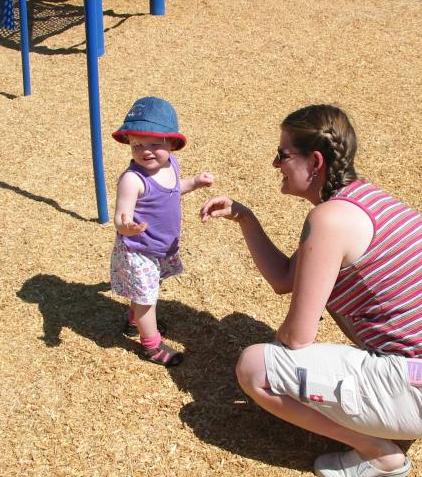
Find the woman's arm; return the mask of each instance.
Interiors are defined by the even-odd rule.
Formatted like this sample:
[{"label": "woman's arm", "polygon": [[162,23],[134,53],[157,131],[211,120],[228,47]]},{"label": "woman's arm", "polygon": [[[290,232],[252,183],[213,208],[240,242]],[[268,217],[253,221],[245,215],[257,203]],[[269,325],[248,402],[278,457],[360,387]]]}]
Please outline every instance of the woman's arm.
[{"label": "woman's arm", "polygon": [[325,307],[336,281],[343,261],[348,252],[353,231],[344,210],[337,204],[325,203],[319,205],[310,212],[304,224],[297,253],[297,258],[291,303],[287,316],[277,332],[277,339],[288,347],[295,349],[307,346],[314,342],[317,332],[320,317]]},{"label": "woman's arm", "polygon": [[239,223],[246,243],[254,262],[262,275],[271,286],[277,294],[281,294],[288,293],[292,291],[294,273],[296,258],[295,254],[290,258],[279,250],[272,242],[263,229],[259,221],[249,208],[224,196],[219,196],[211,199],[206,202],[201,209],[200,215],[203,222],[207,222],[211,218],[215,218],[222,217],[233,220]]},{"label": "woman's arm", "polygon": [[296,252],[290,258],[278,249],[264,231],[259,221],[249,208],[248,212],[241,216],[238,220],[240,226],[248,249],[255,264],[264,278],[271,286],[276,294],[282,294],[291,293],[293,286],[293,281],[296,258]]}]

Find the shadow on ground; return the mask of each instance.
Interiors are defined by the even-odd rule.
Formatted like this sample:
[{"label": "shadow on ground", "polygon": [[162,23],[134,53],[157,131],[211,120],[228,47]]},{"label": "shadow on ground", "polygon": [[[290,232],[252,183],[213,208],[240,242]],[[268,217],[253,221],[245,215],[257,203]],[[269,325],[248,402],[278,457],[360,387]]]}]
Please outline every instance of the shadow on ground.
[{"label": "shadow on ground", "polygon": [[62,213],[66,214],[74,218],[84,222],[98,222],[98,219],[93,218],[89,219],[83,217],[77,213],[71,210],[63,208],[56,200],[46,197],[35,194],[20,188],[21,187],[11,185],[5,182],[0,181],[0,189],[10,190],[20,195],[29,199],[37,202],[41,202],[50,206],[54,208],[58,211]]},{"label": "shadow on ground", "polygon": [[180,419],[193,430],[196,436],[203,441],[242,456],[276,466],[310,472],[315,456],[328,450],[337,450],[342,448],[332,441],[304,431],[280,420],[262,410],[246,397],[237,385],[235,374],[235,365],[242,350],[250,344],[273,341],[275,331],[263,323],[246,314],[235,312],[219,320],[208,313],[198,311],[174,301],[161,301],[159,311],[168,326],[168,337],[184,345],[186,350],[184,363],[180,366],[168,369],[171,376],[180,389],[190,394],[194,400],[180,410]]},{"label": "shadow on ground", "polygon": [[[170,375],[179,388],[192,396],[193,401],[182,407],[179,414],[182,422],[189,426],[202,441],[240,455],[276,466],[309,471],[316,455],[327,450],[336,450],[340,448],[336,443],[304,431],[281,421],[263,411],[247,399],[237,386],[234,371],[235,364],[242,349],[253,343],[272,341],[275,332],[266,325],[245,314],[233,313],[219,320],[208,313],[196,310],[177,301],[160,300],[158,304],[158,315],[168,326],[168,338],[183,345],[185,349],[185,359],[181,366],[167,369]],[[64,326],[93,341],[100,347],[120,347],[136,353],[136,344],[122,334],[126,307],[102,294],[109,289],[109,283],[104,282],[93,285],[78,283],[69,283],[54,275],[38,274],[26,281],[16,295],[25,302],[37,303],[44,320],[44,340],[47,346],[60,346],[60,333]]]},{"label": "shadow on ground", "polygon": [[132,340],[125,338],[122,334],[124,323],[125,306],[102,294],[110,289],[109,283],[104,282],[93,285],[89,285],[82,283],[69,283],[54,275],[38,274],[27,280],[17,294],[19,298],[28,303],[37,303],[43,318],[43,327],[44,335],[40,338],[50,347],[59,346],[61,342],[60,333],[65,326],[76,333],[93,341],[99,346],[104,348],[120,346],[126,349],[133,349]]},{"label": "shadow on ground", "polygon": [[[65,0],[28,0],[27,4],[28,12],[28,24],[30,44],[30,51],[35,53],[47,55],[62,54],[72,54],[85,52],[86,41],[77,44],[56,48],[47,47],[41,43],[51,37],[62,33],[85,22],[85,17],[84,6],[70,4]],[[14,7],[15,28],[11,31],[0,27],[0,45],[20,51],[19,7],[16,1]],[[128,19],[134,16],[144,16],[146,13],[130,14],[120,14],[116,13],[112,10],[104,10],[103,15],[116,19],[116,23],[111,27],[104,30],[105,32],[120,26]]]}]

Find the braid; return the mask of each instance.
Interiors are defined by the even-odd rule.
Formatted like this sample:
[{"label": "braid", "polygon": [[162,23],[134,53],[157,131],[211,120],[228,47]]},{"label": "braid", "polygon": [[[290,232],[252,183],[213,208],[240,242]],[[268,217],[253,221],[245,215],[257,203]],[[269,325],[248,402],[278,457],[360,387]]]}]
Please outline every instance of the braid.
[{"label": "braid", "polygon": [[340,109],[331,105],[311,105],[290,114],[283,122],[281,126],[290,132],[293,138],[293,143],[302,153],[307,154],[313,151],[319,151],[323,155],[326,168],[326,180],[321,190],[321,200],[326,201],[339,189],[357,179],[357,175],[354,168],[354,158],[357,147],[357,142],[355,132],[345,113]]},{"label": "braid", "polygon": [[333,194],[333,193],[346,185],[356,178],[356,174],[350,169],[350,151],[348,151],[347,142],[333,127],[329,127],[321,132],[321,136],[326,145],[325,149],[326,153],[326,181],[321,190],[321,197],[322,201],[328,200]]}]

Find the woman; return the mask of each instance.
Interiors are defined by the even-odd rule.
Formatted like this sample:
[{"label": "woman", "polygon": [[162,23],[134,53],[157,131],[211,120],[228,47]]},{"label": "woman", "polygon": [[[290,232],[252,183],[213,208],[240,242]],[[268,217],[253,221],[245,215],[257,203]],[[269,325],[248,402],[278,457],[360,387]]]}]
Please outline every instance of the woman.
[{"label": "woman", "polygon": [[[253,345],[244,350],[238,362],[236,371],[240,386],[258,405],[281,419],[313,432],[347,444],[353,450],[319,456],[314,465],[316,475],[324,477],[406,477],[410,471],[410,461],[394,441],[415,439],[422,436],[422,216],[368,182],[358,179],[354,166],[357,143],[354,129],[343,110],[330,105],[312,105],[293,112],[281,124],[280,144],[273,166],[280,170],[282,181],[281,192],[307,199],[315,206],[307,216],[296,252],[289,258],[276,247],[267,236],[252,211],[243,205],[223,196],[209,199],[201,209],[202,222],[222,216],[239,224],[252,257],[263,276],[278,294],[292,293],[290,308],[272,343]],[[354,346],[315,342],[320,317],[325,306]]]}]

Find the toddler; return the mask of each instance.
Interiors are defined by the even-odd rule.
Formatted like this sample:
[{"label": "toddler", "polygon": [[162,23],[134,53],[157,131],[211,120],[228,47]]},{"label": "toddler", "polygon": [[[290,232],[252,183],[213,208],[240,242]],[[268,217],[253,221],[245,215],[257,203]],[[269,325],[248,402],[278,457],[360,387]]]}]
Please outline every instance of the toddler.
[{"label": "toddler", "polygon": [[111,287],[114,292],[131,300],[129,323],[134,322],[140,335],[140,352],[146,360],[169,367],[180,364],[184,356],[162,342],[162,333],[157,329],[156,310],[160,283],[162,279],[181,273],[183,269],[179,253],[179,247],[181,224],[181,195],[199,188],[212,186],[214,180],[212,174],[204,171],[191,178],[180,178],[178,161],[172,151],[181,150],[186,145],[186,137],[180,133],[176,111],[170,103],[158,97],[144,97],[137,100],[127,114],[122,126],[112,134],[117,141],[130,145],[132,157],[129,166],[120,177],[118,183],[114,222],[117,232],[111,259]]}]

